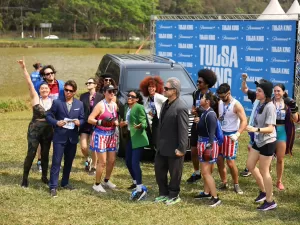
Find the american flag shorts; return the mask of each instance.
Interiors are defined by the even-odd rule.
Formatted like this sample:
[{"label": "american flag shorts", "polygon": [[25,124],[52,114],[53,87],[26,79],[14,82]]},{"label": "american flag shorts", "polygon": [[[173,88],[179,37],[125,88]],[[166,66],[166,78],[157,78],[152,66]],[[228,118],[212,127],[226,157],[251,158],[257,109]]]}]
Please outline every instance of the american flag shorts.
[{"label": "american flag shorts", "polygon": [[[204,137],[198,136],[197,148],[198,152],[199,161],[202,162],[206,162],[203,158],[203,153],[205,149],[206,144],[209,142],[209,138],[208,137]],[[214,139],[213,145],[212,148],[212,157],[213,159],[208,163],[216,163],[217,161],[219,149],[217,139]]]},{"label": "american flag shorts", "polygon": [[234,134],[237,132],[223,132],[224,134],[224,139],[223,143],[219,148],[219,155],[226,159],[231,160],[232,160],[236,159],[237,155],[238,145],[238,141],[235,141],[231,140],[229,136],[232,134]]},{"label": "american flag shorts", "polygon": [[95,151],[99,153],[109,152],[116,151],[117,139],[117,137],[115,133],[115,130],[111,130],[107,131],[96,128],[93,132],[90,139],[90,150]]}]

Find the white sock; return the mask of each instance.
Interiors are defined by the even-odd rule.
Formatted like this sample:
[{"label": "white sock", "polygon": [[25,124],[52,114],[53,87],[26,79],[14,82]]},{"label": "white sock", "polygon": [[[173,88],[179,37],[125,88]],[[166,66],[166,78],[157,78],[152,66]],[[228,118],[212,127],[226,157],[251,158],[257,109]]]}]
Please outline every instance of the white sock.
[{"label": "white sock", "polygon": [[197,170],[193,172],[197,175],[200,175],[200,170]]},{"label": "white sock", "polygon": [[135,184],[136,186],[137,182],[136,180],[135,180],[133,180],[133,184]]},{"label": "white sock", "polygon": [[136,190],[139,192],[143,191],[142,190],[142,186],[143,186],[141,183],[139,186],[138,184]]}]

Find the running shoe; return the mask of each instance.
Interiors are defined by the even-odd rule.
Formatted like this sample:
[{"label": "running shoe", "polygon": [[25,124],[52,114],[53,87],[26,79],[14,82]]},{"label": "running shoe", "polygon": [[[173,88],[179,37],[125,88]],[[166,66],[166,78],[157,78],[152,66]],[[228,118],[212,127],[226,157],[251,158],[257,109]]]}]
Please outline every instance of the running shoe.
[{"label": "running shoe", "polygon": [[251,175],[251,172],[246,168],[245,167],[244,171],[240,172],[240,175],[243,177],[247,177]]},{"label": "running shoe", "polygon": [[107,182],[102,182],[102,184],[101,184],[104,188],[115,189],[116,187],[115,183],[114,185],[109,179]]},{"label": "running shoe", "polygon": [[178,196],[167,200],[166,203],[166,205],[170,206],[168,205],[173,205],[178,203],[181,202],[181,198]]},{"label": "running shoe", "polygon": [[265,211],[271,210],[276,208],[277,206],[277,205],[274,200],[271,202],[270,203],[265,200],[264,201],[264,202],[261,206],[257,207],[258,210]]},{"label": "running shoe", "polygon": [[211,197],[208,205],[211,207],[215,207],[221,204],[221,200],[217,197],[218,198]]},{"label": "running shoe", "polygon": [[100,192],[105,193],[106,191],[102,186],[101,184],[98,185],[94,184],[92,188],[93,188],[93,190],[97,191],[95,192]]},{"label": "running shoe", "polygon": [[161,202],[167,202],[165,201],[169,200],[168,196],[159,196],[155,198],[154,202],[158,203]]},{"label": "running shoe", "polygon": [[193,173],[189,179],[188,178],[186,182],[190,184],[194,183],[201,179],[201,175],[202,174],[198,175],[194,173]]},{"label": "running shoe", "polygon": [[42,171],[41,161],[39,159],[37,162],[37,168],[39,172],[43,172]]},{"label": "running shoe", "polygon": [[276,186],[280,191],[285,190],[285,188],[281,181],[278,181],[276,185]]},{"label": "running shoe", "polygon": [[266,194],[267,193],[263,192],[260,191],[259,195],[255,200],[256,203],[263,202],[266,198]]},{"label": "running shoe", "polygon": [[133,190],[131,195],[130,200],[137,201],[143,200],[146,199],[147,195],[147,191],[144,190],[140,191]]},{"label": "running shoe", "polygon": [[239,184],[234,184],[234,191],[238,194],[242,195],[243,193],[242,189],[240,188]]},{"label": "running shoe", "polygon": [[199,200],[206,199],[210,199],[212,196],[210,194],[206,194],[203,192],[201,192],[196,196],[193,198]]},{"label": "running shoe", "polygon": [[91,169],[92,159],[89,157],[88,157],[85,163],[85,171],[89,172]]},{"label": "running shoe", "polygon": [[228,190],[229,186],[227,183],[221,183],[218,188],[221,192],[222,191]]},{"label": "running shoe", "polygon": [[57,196],[57,190],[55,189],[51,189],[50,192],[51,197],[56,198]]}]

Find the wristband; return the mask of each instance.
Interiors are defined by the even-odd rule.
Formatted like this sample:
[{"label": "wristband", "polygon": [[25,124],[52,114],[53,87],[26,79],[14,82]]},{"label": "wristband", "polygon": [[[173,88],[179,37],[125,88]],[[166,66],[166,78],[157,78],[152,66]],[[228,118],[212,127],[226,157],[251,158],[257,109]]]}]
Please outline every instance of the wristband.
[{"label": "wristband", "polygon": [[237,131],[235,135],[238,137],[240,137],[240,133],[238,132]]},{"label": "wristband", "polygon": [[260,128],[259,129],[258,127],[257,132],[260,132]]},{"label": "wristband", "polygon": [[102,120],[97,120],[96,125],[101,126]]}]

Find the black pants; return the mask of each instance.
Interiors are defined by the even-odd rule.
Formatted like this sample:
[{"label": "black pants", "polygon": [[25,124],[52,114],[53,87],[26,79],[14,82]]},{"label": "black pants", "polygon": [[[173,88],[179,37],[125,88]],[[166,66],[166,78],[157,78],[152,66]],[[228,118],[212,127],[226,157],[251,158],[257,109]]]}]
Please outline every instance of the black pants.
[{"label": "black pants", "polygon": [[40,143],[41,149],[41,161],[42,173],[42,177],[47,177],[49,160],[49,153],[53,134],[53,130],[51,126],[45,122],[41,122],[35,121],[37,122],[32,122],[29,124],[28,131],[27,135],[28,147],[27,155],[25,159],[24,164],[23,179],[28,179],[30,169],[31,169],[34,158],[35,158],[38,146]]},{"label": "black pants", "polygon": [[[156,154],[155,161],[155,173],[156,179],[159,189],[159,196],[168,196],[169,198],[173,198],[178,196],[180,191],[180,186],[182,174],[183,167],[184,157],[174,157],[162,156],[159,152]],[[170,181],[168,185],[168,182],[168,171],[170,174]]]}]

